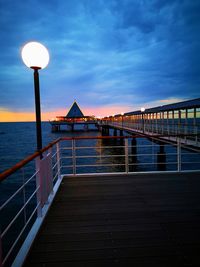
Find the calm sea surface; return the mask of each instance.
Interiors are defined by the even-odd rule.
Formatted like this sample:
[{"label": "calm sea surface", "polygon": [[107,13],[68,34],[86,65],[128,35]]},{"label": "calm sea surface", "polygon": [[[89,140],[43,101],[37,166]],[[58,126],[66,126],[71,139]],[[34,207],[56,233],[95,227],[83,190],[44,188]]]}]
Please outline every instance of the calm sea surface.
[{"label": "calm sea surface", "polygon": [[[0,173],[9,168],[21,160],[35,152],[36,148],[36,131],[34,122],[14,122],[12,123],[0,123]],[[43,146],[47,145],[47,144],[61,136],[96,136],[101,134],[96,131],[87,132],[81,131],[77,131],[73,133],[72,132],[52,133],[51,130],[51,125],[47,122],[42,122],[42,130]]]},{"label": "calm sea surface", "polygon": [[[0,123],[0,173],[11,167],[18,162],[36,151],[36,131],[34,122],[20,122],[15,123]],[[137,161],[138,165],[136,171],[153,171],[157,170],[156,163],[154,166],[150,164],[157,161],[157,154],[159,150],[159,144],[144,138],[137,138]],[[69,132],[51,133],[51,125],[47,122],[43,122],[42,124],[43,146],[62,136],[72,137],[73,136],[98,136],[102,134],[97,131],[87,131],[89,132],[81,131]],[[110,146],[121,145],[111,140],[88,140],[85,144],[89,146],[94,145],[96,146],[96,155],[106,152],[98,148],[103,145],[105,148],[107,145],[106,153],[110,155],[115,155],[117,150],[109,147]],[[183,169],[199,169],[199,163],[194,162],[200,162],[199,155],[194,155],[189,152],[182,149],[183,154],[181,160],[189,163],[183,164]],[[176,170],[177,166],[173,163],[177,161],[176,151],[176,147],[169,145],[165,145],[166,159],[167,165],[166,170]],[[119,158],[115,158],[111,161],[117,166],[111,171],[119,171],[117,165],[121,163]],[[121,151],[117,151],[117,154],[124,154],[124,150],[122,148]],[[131,140],[129,140],[129,145],[131,145]],[[107,159],[105,159],[105,164],[107,163]],[[142,164],[147,161],[146,165]],[[92,151],[88,151],[89,155]],[[103,159],[101,159],[102,164]]]}]

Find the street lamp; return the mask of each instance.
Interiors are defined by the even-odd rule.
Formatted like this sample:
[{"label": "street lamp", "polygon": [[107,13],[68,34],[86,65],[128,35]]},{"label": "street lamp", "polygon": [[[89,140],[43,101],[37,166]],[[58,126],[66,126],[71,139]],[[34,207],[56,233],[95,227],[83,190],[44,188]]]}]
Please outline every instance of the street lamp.
[{"label": "street lamp", "polygon": [[41,119],[40,98],[39,77],[39,72],[37,71],[44,68],[48,65],[49,61],[49,55],[48,51],[45,46],[37,42],[28,42],[22,49],[21,55],[23,61],[26,66],[34,70],[34,79],[35,99],[35,103],[36,121],[36,125],[37,145],[37,151],[40,151],[42,148],[42,142],[41,123]]},{"label": "street lamp", "polygon": [[142,130],[144,134],[144,116],[145,108],[143,107],[141,107],[142,119]]}]

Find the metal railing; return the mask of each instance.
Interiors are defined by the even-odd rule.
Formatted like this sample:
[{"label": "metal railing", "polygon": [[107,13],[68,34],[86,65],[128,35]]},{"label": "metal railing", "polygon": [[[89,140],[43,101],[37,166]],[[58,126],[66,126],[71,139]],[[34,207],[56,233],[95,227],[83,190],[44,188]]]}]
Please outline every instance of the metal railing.
[{"label": "metal railing", "polygon": [[[117,121],[113,122],[112,120],[105,120],[100,123],[100,125],[107,125],[111,127],[115,127],[121,129],[132,131],[132,132],[145,133],[149,135],[165,135],[165,139],[169,139],[173,140],[174,138],[178,139],[179,138],[181,143],[190,144],[200,147],[200,125],[196,124],[197,125],[180,124],[176,123],[166,123],[168,122],[162,123],[163,122],[156,123],[155,121],[151,122],[143,121],[133,122],[122,120],[124,121]],[[183,137],[185,138],[180,139],[181,135],[185,136]]]},{"label": "metal railing", "polygon": [[64,176],[69,175],[98,174],[119,173],[158,172],[164,171],[175,172],[190,170],[200,170],[200,151],[197,149],[190,150],[182,145],[179,138],[175,144],[168,141],[162,142],[159,135],[147,139],[143,137],[134,135],[136,136],[88,137],[61,138],[50,144],[39,152],[35,153],[0,175],[2,203],[0,203],[1,223],[0,248],[0,266],[21,266],[36,235],[44,219],[58,189]]}]

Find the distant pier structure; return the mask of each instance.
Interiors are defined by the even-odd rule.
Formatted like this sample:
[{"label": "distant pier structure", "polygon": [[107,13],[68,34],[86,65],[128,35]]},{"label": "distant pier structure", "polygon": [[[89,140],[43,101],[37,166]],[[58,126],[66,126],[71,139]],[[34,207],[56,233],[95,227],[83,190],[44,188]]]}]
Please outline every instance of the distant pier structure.
[{"label": "distant pier structure", "polygon": [[57,132],[66,130],[70,131],[81,130],[87,131],[92,130],[98,130],[97,118],[94,116],[86,116],[84,115],[76,101],[74,101],[66,116],[56,116],[56,118],[51,120],[50,123],[52,127],[52,132]]}]

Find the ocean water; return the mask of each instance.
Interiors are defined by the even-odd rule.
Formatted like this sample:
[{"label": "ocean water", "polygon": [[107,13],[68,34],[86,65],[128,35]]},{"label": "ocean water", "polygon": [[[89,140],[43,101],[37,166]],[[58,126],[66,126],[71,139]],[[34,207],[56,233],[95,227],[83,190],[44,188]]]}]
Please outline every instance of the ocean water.
[{"label": "ocean water", "polygon": [[[19,161],[32,154],[36,151],[36,135],[35,122],[14,122],[12,123],[0,123],[0,173],[18,163]],[[157,159],[157,155],[159,152],[159,144],[151,141],[145,138],[137,138],[137,159],[135,158],[137,165],[136,171],[156,171],[158,166],[150,164],[152,162],[156,163]],[[105,154],[112,156],[112,155],[125,153],[123,148],[111,148],[111,146],[119,146],[120,144],[119,140],[89,140],[85,141],[81,141],[77,145],[90,146],[94,146],[97,148],[93,152],[90,150],[86,151],[88,154],[93,153],[98,156]],[[64,131],[56,133],[51,132],[51,126],[49,122],[42,122],[42,129],[43,147],[60,137],[82,136],[84,137],[88,136],[90,137],[99,136],[102,134],[97,131],[76,131],[74,132]],[[194,169],[199,168],[199,155],[191,153],[189,151],[182,149],[183,154],[182,157],[182,162],[187,162],[187,164],[183,165],[183,169]],[[165,170],[176,170],[177,166],[173,163],[177,161],[176,151],[176,147],[166,144],[165,147],[167,165]],[[120,166],[124,159],[118,157],[113,157],[109,162],[115,164],[115,167],[110,167],[111,171],[118,171],[123,170]],[[102,158],[99,160],[93,161],[93,163],[109,163],[107,158]],[[90,159],[77,159],[77,163],[83,164]],[[129,157],[129,163],[134,162],[134,157]],[[83,155],[83,151],[79,150],[79,155]],[[83,169],[83,172],[92,171]],[[131,140],[129,140],[129,144],[131,147]],[[129,152],[131,155],[131,148],[129,148]],[[105,147],[102,149],[99,147],[101,146]],[[146,165],[142,164],[147,161]],[[110,135],[112,135],[112,131],[110,131]],[[109,168],[105,170],[109,172]]]},{"label": "ocean water", "polygon": [[[0,173],[7,169],[11,167],[18,162],[28,156],[32,154],[36,151],[36,135],[35,122],[14,122],[12,123],[0,123]],[[42,122],[42,131],[43,147],[53,141],[62,136],[96,136],[101,134],[96,131],[87,132],[81,131],[77,131],[73,133],[68,131],[57,133],[51,133],[51,126],[49,122]]]}]

